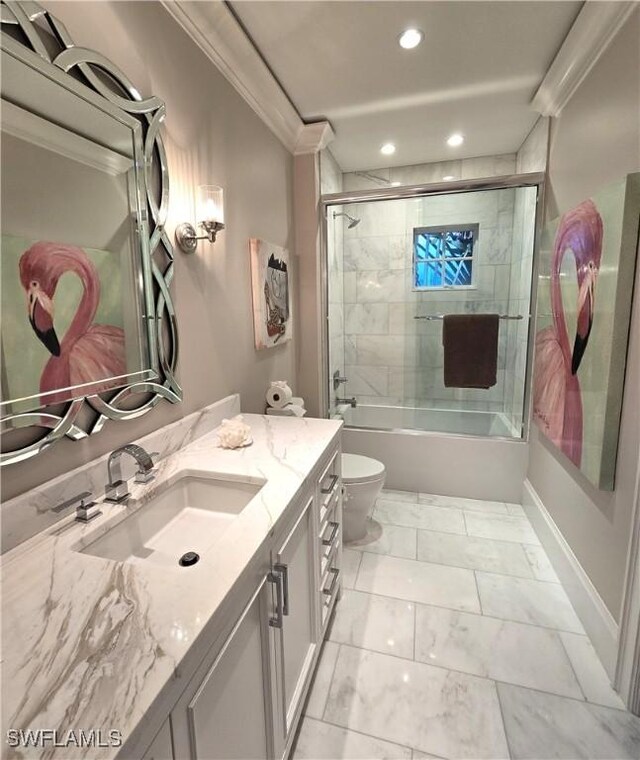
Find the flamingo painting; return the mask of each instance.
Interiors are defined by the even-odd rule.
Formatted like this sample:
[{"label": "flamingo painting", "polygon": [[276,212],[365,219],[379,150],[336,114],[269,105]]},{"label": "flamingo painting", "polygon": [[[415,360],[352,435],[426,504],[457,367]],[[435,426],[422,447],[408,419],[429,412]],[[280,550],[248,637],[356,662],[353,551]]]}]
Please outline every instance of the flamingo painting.
[{"label": "flamingo painting", "polygon": [[[124,330],[116,326],[93,323],[100,300],[100,281],[95,265],[81,248],[53,242],[37,242],[22,254],[19,263],[20,281],[26,293],[29,321],[37,337],[51,354],[40,376],[40,392],[49,394],[54,391],[126,374]],[[54,325],[54,302],[56,289],[60,278],[65,272],[74,272],[79,278],[83,287],[82,297],[69,327],[61,340],[57,334]],[[47,403],[65,400],[66,393],[47,397]]]},{"label": "flamingo painting", "polygon": [[[593,201],[587,200],[563,216],[555,238],[550,272],[551,305],[553,325],[538,331],[535,342],[535,361],[533,415],[545,435],[577,466],[581,467],[583,438],[583,413],[580,383],[577,374],[586,350],[594,317],[595,282],[599,271],[602,252],[603,228],[602,219]],[[564,257],[570,255],[575,259],[577,281],[576,314],[576,333],[572,350],[570,346],[561,289],[561,270]]]}]

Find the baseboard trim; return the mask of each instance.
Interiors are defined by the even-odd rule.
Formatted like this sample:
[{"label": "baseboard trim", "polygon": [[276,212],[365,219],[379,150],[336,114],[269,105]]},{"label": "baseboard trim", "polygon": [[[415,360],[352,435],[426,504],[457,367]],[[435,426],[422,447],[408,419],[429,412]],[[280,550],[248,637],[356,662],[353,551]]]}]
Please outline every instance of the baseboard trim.
[{"label": "baseboard trim", "polygon": [[602,662],[612,682],[615,676],[618,653],[619,627],[593,584],[530,482],[526,479],[523,486],[522,504],[547,554]]}]

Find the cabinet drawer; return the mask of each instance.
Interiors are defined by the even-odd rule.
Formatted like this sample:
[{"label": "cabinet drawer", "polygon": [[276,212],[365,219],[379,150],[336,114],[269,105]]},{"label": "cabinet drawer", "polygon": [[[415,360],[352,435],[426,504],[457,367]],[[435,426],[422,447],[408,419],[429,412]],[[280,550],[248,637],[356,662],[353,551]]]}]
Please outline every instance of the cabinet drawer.
[{"label": "cabinet drawer", "polygon": [[330,520],[327,525],[325,530],[326,540],[321,539],[319,545],[320,567],[320,571],[321,579],[325,575],[329,563],[334,556],[337,548],[341,541],[341,527],[337,521]]},{"label": "cabinet drawer", "polygon": [[332,496],[329,502],[324,505],[321,505],[319,512],[319,534],[321,541],[327,530],[327,526],[330,521],[336,521],[337,507],[340,495],[339,491],[336,491]]},{"label": "cabinet drawer", "polygon": [[330,546],[324,546],[325,553],[321,557],[320,577],[321,579],[320,587],[321,591],[325,586],[327,582],[327,576],[331,567],[339,567],[339,560],[338,553],[340,545],[340,531],[338,530],[336,537]]},{"label": "cabinet drawer", "polygon": [[322,601],[321,599],[322,609],[322,625],[324,627],[334,605],[339,591],[340,583],[340,567],[331,566],[328,570],[322,584],[321,591]]},{"label": "cabinet drawer", "polygon": [[340,465],[339,453],[336,453],[318,481],[319,489],[320,517],[320,523],[322,523],[327,510],[339,494],[341,488]]}]

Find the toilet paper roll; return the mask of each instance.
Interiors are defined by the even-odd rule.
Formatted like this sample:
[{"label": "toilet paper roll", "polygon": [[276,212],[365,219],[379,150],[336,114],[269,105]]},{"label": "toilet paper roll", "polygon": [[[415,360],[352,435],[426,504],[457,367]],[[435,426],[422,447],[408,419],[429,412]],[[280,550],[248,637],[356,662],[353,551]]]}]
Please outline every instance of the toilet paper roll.
[{"label": "toilet paper roll", "polygon": [[268,405],[277,409],[281,409],[292,401],[293,394],[291,388],[285,383],[272,383],[266,394],[266,400]]}]

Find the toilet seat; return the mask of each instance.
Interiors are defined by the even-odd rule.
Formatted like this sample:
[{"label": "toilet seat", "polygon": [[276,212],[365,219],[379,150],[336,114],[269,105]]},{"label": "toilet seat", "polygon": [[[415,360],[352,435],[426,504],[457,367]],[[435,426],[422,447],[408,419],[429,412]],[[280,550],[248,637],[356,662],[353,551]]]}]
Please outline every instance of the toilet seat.
[{"label": "toilet seat", "polygon": [[342,479],[345,484],[365,483],[384,478],[386,471],[383,463],[366,456],[351,454],[341,454],[342,468]]}]

